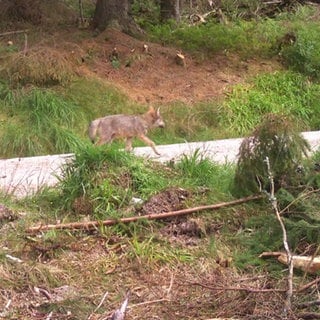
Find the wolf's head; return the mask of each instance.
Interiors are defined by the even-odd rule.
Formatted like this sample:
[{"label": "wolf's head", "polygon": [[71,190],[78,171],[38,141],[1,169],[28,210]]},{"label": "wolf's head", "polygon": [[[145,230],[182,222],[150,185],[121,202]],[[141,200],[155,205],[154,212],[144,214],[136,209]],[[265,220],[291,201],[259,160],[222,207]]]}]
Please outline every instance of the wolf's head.
[{"label": "wolf's head", "polygon": [[159,108],[156,110],[151,106],[148,111],[147,113],[148,117],[151,121],[151,126],[153,127],[157,127],[164,128],[165,126],[165,124],[160,113],[160,108]]}]

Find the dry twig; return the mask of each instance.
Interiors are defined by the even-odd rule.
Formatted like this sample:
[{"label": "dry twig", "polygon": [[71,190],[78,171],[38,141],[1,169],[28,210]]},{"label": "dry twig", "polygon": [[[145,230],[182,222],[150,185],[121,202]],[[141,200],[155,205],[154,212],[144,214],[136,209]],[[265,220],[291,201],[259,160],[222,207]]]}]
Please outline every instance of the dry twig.
[{"label": "dry twig", "polygon": [[320,299],[318,300],[310,301],[302,303],[301,303],[297,306],[300,308],[304,308],[312,306],[320,306]]},{"label": "dry twig", "polygon": [[214,291],[242,291],[252,293],[261,293],[280,292],[286,292],[286,290],[284,289],[263,289],[259,288],[241,287],[221,287],[223,286],[217,287],[210,286],[202,283],[196,282],[189,282],[189,284],[194,285],[200,286]]},{"label": "dry twig", "polygon": [[87,320],[90,320],[92,317],[102,305],[107,297],[109,293],[107,292],[109,291],[106,291],[97,307],[95,309],[89,316]]},{"label": "dry twig", "polygon": [[299,293],[308,289],[314,285],[318,284],[319,282],[320,284],[320,278],[316,278],[316,279],[305,285],[298,289],[297,292]]},{"label": "dry twig", "polygon": [[311,312],[302,312],[304,313],[299,313],[298,315],[299,319],[307,319],[311,320],[320,319],[320,315],[319,313]]},{"label": "dry twig", "polygon": [[129,309],[145,305],[148,305],[158,303],[165,302],[169,302],[172,300],[164,298],[163,299],[159,299],[147,301],[135,304],[128,307],[128,309]]}]

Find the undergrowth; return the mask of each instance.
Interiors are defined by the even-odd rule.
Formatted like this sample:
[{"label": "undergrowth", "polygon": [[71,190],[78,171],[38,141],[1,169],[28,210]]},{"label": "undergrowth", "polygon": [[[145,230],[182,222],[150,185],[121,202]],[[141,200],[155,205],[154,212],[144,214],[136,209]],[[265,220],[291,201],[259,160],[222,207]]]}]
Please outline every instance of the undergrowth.
[{"label": "undergrowth", "polygon": [[237,85],[233,88],[224,102],[225,110],[225,114],[221,115],[221,122],[226,124],[227,127],[241,135],[245,135],[260,123],[265,115],[269,113],[278,114],[295,117],[301,131],[312,130],[318,129],[320,124],[318,119],[320,115],[319,102],[319,84],[311,82],[304,76],[298,73],[286,71],[272,73],[256,76],[250,83],[243,85]]},{"label": "undergrowth", "polygon": [[[238,17],[227,19],[228,23],[221,23],[209,17],[207,22],[197,25],[191,27],[189,21],[178,24],[171,21],[165,24],[158,24],[150,27],[150,36],[153,41],[160,41],[168,45],[173,44],[184,50],[194,53],[201,58],[202,53],[209,56],[218,53],[236,53],[244,59],[256,57],[256,56],[268,58],[275,56],[281,51],[282,40],[284,35],[293,30],[299,34],[297,44],[307,44],[305,52],[301,50],[301,54],[304,55],[304,61],[300,62],[306,66],[308,64],[312,65],[318,55],[317,50],[312,44],[316,42],[319,32],[317,32],[318,24],[314,29],[314,23],[309,20],[314,11],[312,7],[300,6],[297,9],[289,13],[282,13],[273,18],[259,17],[245,20]],[[290,54],[283,50],[283,58],[289,65],[292,60],[289,56]],[[293,45],[293,56],[295,51],[298,60],[298,52]],[[313,30],[308,35],[303,30]]]},{"label": "undergrowth", "polygon": [[1,152],[2,156],[10,157],[19,156],[29,156],[53,153],[59,153],[72,152],[83,143],[76,134],[76,126],[85,123],[85,115],[79,111],[77,105],[70,103],[59,96],[54,91],[37,89],[33,89],[30,91],[18,91],[15,95],[7,94],[3,103],[2,114],[6,120],[2,123],[1,138]]},{"label": "undergrowth", "polygon": [[149,164],[127,152],[120,151],[113,146],[106,148],[99,148],[88,145],[88,146],[76,153],[75,161],[65,169],[61,181],[62,199],[61,203],[64,210],[73,210],[77,213],[83,213],[95,215],[100,218],[107,216],[115,216],[116,211],[128,206],[133,197],[145,199],[157,190],[161,190],[167,183],[162,174],[159,171],[157,176],[154,175],[155,165]]},{"label": "undergrowth", "polygon": [[[77,214],[88,214],[98,219],[104,219],[108,217],[118,218],[125,214],[127,209],[134,204],[134,199],[142,199],[139,201],[145,201],[151,197],[168,189],[177,187],[184,188],[196,196],[193,200],[189,199],[190,203],[201,200],[203,196],[214,201],[225,199],[231,177],[232,167],[228,166],[221,168],[203,157],[197,152],[189,161],[187,157],[172,168],[143,160],[118,149],[114,145],[107,148],[96,148],[89,145],[77,152],[74,162],[65,168],[60,182],[61,193],[59,197],[60,208],[61,212],[73,212]],[[211,193],[210,189],[215,189],[215,193]]]}]

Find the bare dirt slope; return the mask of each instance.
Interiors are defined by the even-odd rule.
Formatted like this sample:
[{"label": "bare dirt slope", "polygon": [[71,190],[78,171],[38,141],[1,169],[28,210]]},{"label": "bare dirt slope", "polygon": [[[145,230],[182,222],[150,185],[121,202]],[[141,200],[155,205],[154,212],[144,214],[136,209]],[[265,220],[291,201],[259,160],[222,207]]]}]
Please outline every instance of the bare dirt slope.
[{"label": "bare dirt slope", "polygon": [[[96,37],[84,40],[81,45],[83,50],[92,52],[98,56],[90,66],[84,62],[82,73],[93,72],[100,77],[110,82],[119,88],[133,100],[143,103],[166,103],[176,101],[181,101],[187,103],[219,98],[227,90],[229,86],[243,81],[249,76],[262,72],[269,72],[279,68],[279,64],[275,61],[258,61],[254,60],[242,61],[238,58],[227,53],[209,58],[184,53],[186,64],[185,68],[175,62],[175,56],[179,50],[135,39],[116,30],[108,30]],[[112,63],[110,60],[115,47],[118,55],[118,63]],[[145,43],[148,47],[148,52],[143,51]]]}]

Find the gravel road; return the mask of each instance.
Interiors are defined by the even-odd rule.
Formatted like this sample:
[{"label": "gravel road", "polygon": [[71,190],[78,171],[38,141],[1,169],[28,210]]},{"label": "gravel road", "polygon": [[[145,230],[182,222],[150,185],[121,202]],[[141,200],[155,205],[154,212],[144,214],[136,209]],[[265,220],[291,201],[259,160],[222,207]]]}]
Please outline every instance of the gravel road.
[{"label": "gravel road", "polygon": [[[73,154],[63,154],[61,155],[52,155],[33,157],[8,159],[0,160],[0,191],[7,195],[12,195],[19,198],[33,195],[44,187],[54,187],[58,182],[58,178],[61,174],[61,170],[62,166],[73,159]],[[156,157],[150,147],[140,147],[133,149],[136,155],[162,162],[177,161],[184,155],[188,156],[192,155],[198,150],[203,156],[208,158],[217,163],[232,163],[236,161],[239,148],[243,138],[236,139],[228,139],[212,141],[187,143],[156,146],[161,155]],[[307,139],[311,146],[312,152],[316,150],[320,147],[320,131],[314,131],[301,133]]]}]

